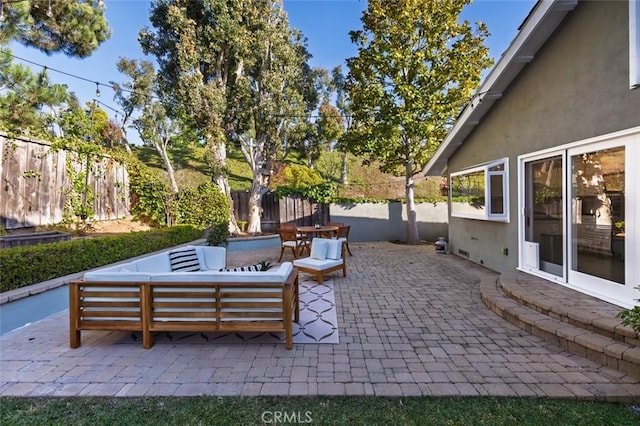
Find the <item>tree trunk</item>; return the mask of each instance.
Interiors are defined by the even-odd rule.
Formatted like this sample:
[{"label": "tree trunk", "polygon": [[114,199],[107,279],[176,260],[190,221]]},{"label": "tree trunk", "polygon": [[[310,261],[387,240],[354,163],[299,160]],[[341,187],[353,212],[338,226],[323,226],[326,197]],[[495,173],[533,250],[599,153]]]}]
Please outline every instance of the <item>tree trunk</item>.
[{"label": "tree trunk", "polygon": [[261,228],[262,207],[261,207],[263,195],[267,192],[267,188],[261,184],[261,176],[254,175],[249,199],[248,210],[249,208],[248,226],[247,230],[249,234],[258,234],[262,233]]},{"label": "tree trunk", "polygon": [[407,162],[406,167],[405,183],[406,185],[406,196],[407,222],[407,243],[415,245],[419,243],[419,236],[415,206],[414,193],[414,189],[413,170],[411,164]]},{"label": "tree trunk", "polygon": [[346,152],[342,153],[341,170],[341,182],[344,186],[348,184],[348,154],[349,153]]},{"label": "tree trunk", "polygon": [[167,171],[172,193],[177,194],[179,190],[175,177],[175,173],[170,160],[165,146],[162,145],[156,141],[154,141],[155,147],[162,159],[164,163],[166,171]]},{"label": "tree trunk", "polygon": [[217,142],[212,145],[211,150],[212,150],[214,166],[214,175],[213,177],[214,181],[220,188],[227,197],[229,201],[229,206],[230,210],[229,215],[229,231],[231,235],[237,235],[239,232],[239,228],[236,220],[234,211],[233,200],[231,197],[231,193],[227,178],[224,172],[226,165],[226,144],[223,142]]}]

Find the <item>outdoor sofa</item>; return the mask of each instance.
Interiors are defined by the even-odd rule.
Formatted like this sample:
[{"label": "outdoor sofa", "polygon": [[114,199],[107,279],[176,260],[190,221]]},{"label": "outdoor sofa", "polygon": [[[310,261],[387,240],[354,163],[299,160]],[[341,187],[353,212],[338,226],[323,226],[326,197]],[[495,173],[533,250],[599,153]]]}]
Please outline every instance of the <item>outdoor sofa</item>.
[{"label": "outdoor sofa", "polygon": [[257,267],[226,269],[226,250],[220,247],[188,246],[182,248],[157,254],[134,261],[85,273],[83,279],[69,283],[70,346],[75,349],[81,345],[81,330],[120,330],[141,332],[144,349],[153,346],[153,333],[166,331],[213,332],[285,332],[287,350],[293,346],[293,321],[299,321],[298,271],[289,261],[266,271],[259,271]]}]

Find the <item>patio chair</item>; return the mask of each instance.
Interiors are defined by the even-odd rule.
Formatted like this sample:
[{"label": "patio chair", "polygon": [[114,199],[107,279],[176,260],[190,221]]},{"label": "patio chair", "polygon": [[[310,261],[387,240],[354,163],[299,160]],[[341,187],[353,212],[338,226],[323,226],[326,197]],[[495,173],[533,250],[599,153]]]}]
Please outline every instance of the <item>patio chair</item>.
[{"label": "patio chair", "polygon": [[308,240],[308,236],[304,233],[298,232],[297,229],[297,225],[294,223],[281,223],[279,229],[296,231],[296,236],[297,234],[298,239]]},{"label": "patio chair", "polygon": [[299,237],[294,226],[293,229],[284,228],[280,228],[278,231],[281,243],[281,252],[278,261],[279,263],[281,261],[283,254],[286,248],[290,248],[292,250],[294,258],[297,259],[300,254],[302,254],[305,248],[310,252],[309,243],[308,239],[305,237]]},{"label": "patio chair", "polygon": [[[337,237],[337,231],[333,231],[329,232],[324,232],[320,234],[321,237],[326,238],[332,238]],[[330,222],[325,225],[327,226],[334,226],[339,228],[345,225],[341,222]]]},{"label": "patio chair", "polygon": [[338,234],[337,239],[342,242],[343,247],[347,250],[350,256],[352,256],[352,254],[349,247],[348,240],[349,233],[350,229],[350,225],[345,225],[347,226],[341,226],[338,230]]},{"label": "patio chair", "polygon": [[323,284],[325,275],[332,272],[342,270],[343,274],[346,278],[346,261],[345,261],[342,243],[339,240],[333,239],[318,238],[313,239],[311,246],[309,257],[297,259],[293,261],[294,266],[301,272],[305,272],[315,275],[319,284]]}]

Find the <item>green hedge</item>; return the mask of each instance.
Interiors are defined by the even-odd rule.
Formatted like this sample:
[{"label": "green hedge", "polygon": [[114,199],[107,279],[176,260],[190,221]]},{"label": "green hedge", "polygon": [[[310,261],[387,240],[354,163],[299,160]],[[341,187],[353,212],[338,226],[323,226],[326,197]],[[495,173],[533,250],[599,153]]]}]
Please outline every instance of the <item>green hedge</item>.
[{"label": "green hedge", "polygon": [[51,279],[83,271],[188,242],[201,238],[203,234],[202,230],[189,225],[183,225],[150,231],[111,236],[77,239],[69,241],[6,249],[0,250],[0,292],[8,291]]}]

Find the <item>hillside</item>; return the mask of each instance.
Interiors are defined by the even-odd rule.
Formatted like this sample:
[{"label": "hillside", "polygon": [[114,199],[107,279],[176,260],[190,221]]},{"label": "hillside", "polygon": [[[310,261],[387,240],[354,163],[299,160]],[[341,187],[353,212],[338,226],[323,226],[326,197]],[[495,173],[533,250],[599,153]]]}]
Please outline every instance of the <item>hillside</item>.
[{"label": "hillside", "polygon": [[[350,155],[349,160],[349,185],[345,186],[339,185],[337,193],[338,197],[349,198],[403,199],[405,195],[404,188],[404,176],[396,177],[392,175],[383,173],[374,165],[363,165],[361,159]],[[179,149],[172,149],[171,153],[178,183],[182,187],[194,187],[210,180],[206,161],[207,155],[207,148],[193,145]],[[251,186],[251,171],[238,149],[230,148],[227,153],[229,182],[232,190],[249,190]],[[341,166],[341,154],[337,152],[325,152],[313,167],[328,181],[339,182]],[[416,176],[416,198],[436,199],[440,197],[439,186],[440,178],[434,178],[425,179],[420,176]],[[166,176],[159,155],[152,147],[138,147],[133,150],[143,162],[157,170],[160,175]],[[286,160],[290,163],[305,164],[298,158],[292,157]]]}]

